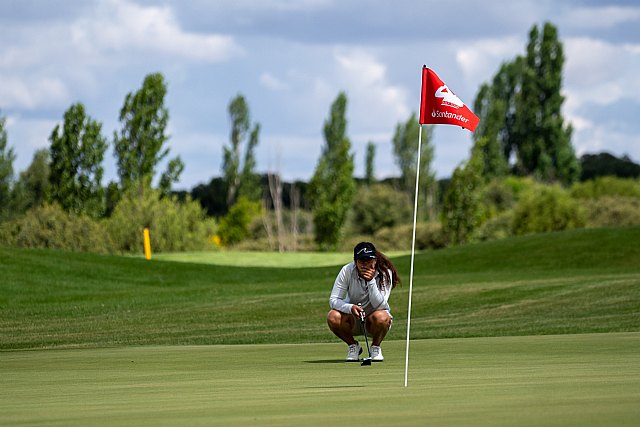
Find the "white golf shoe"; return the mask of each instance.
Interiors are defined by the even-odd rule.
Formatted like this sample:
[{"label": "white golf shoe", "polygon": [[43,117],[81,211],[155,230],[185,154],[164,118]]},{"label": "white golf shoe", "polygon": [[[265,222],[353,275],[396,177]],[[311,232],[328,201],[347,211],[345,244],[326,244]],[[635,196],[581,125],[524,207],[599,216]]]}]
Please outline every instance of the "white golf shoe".
[{"label": "white golf shoe", "polygon": [[362,348],[358,342],[354,343],[356,344],[349,345],[348,349],[348,353],[346,359],[347,362],[358,362],[359,360],[359,355],[363,352]]},{"label": "white golf shoe", "polygon": [[384,361],[384,358],[380,346],[371,346],[371,360],[374,362],[380,362]]}]

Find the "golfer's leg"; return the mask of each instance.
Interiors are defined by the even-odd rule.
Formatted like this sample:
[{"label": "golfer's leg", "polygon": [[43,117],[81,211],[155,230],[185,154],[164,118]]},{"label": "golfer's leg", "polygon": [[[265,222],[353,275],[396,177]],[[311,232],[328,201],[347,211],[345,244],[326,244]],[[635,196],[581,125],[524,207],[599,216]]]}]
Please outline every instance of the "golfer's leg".
[{"label": "golfer's leg", "polygon": [[327,316],[327,322],[330,329],[333,333],[347,344],[351,345],[356,343],[352,332],[355,320],[351,314],[347,314],[331,309]]},{"label": "golfer's leg", "polygon": [[372,338],[372,345],[379,346],[385,337],[391,326],[392,318],[386,310],[378,310],[371,314],[367,319],[367,328]]}]

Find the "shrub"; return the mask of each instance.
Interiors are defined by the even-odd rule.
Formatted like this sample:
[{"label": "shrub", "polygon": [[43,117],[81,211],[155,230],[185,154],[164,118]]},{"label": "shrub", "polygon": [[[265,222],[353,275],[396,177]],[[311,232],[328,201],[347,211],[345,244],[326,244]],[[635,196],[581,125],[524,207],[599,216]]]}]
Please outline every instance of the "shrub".
[{"label": "shrub", "polygon": [[584,208],[587,213],[587,225],[591,227],[626,226],[635,225],[640,225],[640,199],[625,197],[612,197],[606,196],[593,200],[588,200],[584,201]]},{"label": "shrub", "polygon": [[408,220],[411,216],[411,202],[406,194],[402,192],[394,190],[391,186],[382,184],[377,184],[370,187],[361,186],[355,194],[351,215],[352,228],[355,233],[372,234],[381,229],[387,227],[392,227]]},{"label": "shrub", "polygon": [[[413,224],[404,224],[399,226],[385,228],[380,230],[374,234],[373,239],[376,242],[385,250],[410,250],[412,242]],[[437,222],[424,222],[416,224],[416,242],[415,246],[416,250],[437,249],[443,248],[447,246],[448,242],[446,234],[441,223]]]},{"label": "shrub", "polygon": [[67,213],[57,204],[45,204],[25,212],[24,216],[3,224],[0,233],[0,242],[8,245],[29,248],[52,248],[73,251],[104,253],[114,253],[116,249],[104,224],[85,215],[76,215]]},{"label": "shrub", "polygon": [[571,194],[574,198],[585,199],[596,199],[607,196],[627,197],[640,199],[640,180],[634,179],[627,179],[608,176],[606,177],[601,177],[588,181],[574,184],[571,189]]},{"label": "shrub", "polygon": [[224,246],[231,245],[239,242],[247,238],[250,234],[250,226],[254,218],[260,214],[261,208],[259,202],[253,202],[244,197],[240,197],[236,203],[231,207],[226,215],[220,220],[219,225],[218,233]]},{"label": "shrub", "polygon": [[505,211],[485,221],[479,228],[474,231],[472,238],[473,241],[480,240],[478,241],[496,240],[505,238],[510,236],[512,232],[513,215],[513,211]]},{"label": "shrub", "polygon": [[512,232],[517,235],[553,231],[583,227],[585,223],[585,214],[576,201],[570,197],[567,192],[557,185],[550,186],[540,186],[524,194],[514,209]]},{"label": "shrub", "polygon": [[159,190],[148,189],[140,192],[134,189],[125,193],[115,208],[111,217],[107,221],[112,238],[119,250],[123,252],[138,253],[143,253],[143,245],[142,234],[145,227],[150,228],[151,248],[155,252],[200,250],[215,247],[209,238],[215,233],[215,223],[213,219],[206,219],[204,211],[199,204],[188,197],[185,202],[178,202],[175,197],[161,197]]}]

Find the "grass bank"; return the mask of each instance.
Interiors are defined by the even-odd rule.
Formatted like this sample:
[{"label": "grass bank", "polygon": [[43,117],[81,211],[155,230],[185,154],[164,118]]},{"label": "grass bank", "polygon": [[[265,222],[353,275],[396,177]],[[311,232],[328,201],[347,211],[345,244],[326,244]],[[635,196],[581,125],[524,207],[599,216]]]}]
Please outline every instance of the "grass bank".
[{"label": "grass bank", "polygon": [[[336,265],[298,268],[252,267],[248,256],[243,267],[140,259],[54,251],[0,248],[0,349],[18,349],[110,346],[335,342],[325,324],[329,293],[340,265],[349,261],[345,259]],[[417,254],[415,262],[412,320],[412,339],[590,333],[640,331],[640,227],[627,228],[582,230],[522,237]],[[402,339],[406,332],[410,256],[405,255],[393,258],[405,283],[393,292],[390,301],[396,321],[389,339]]]}]

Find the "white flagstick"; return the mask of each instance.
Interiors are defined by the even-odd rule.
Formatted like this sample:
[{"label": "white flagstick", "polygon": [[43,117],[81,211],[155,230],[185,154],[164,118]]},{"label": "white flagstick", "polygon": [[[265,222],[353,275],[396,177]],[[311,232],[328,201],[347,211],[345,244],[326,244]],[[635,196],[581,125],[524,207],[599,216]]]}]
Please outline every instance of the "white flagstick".
[{"label": "white flagstick", "polygon": [[404,381],[404,386],[407,387],[408,383],[409,346],[412,296],[413,275],[414,267],[415,242],[416,230],[416,225],[418,202],[420,166],[422,130],[423,125],[420,123],[419,136],[419,140],[417,161],[415,195],[414,206],[413,229],[412,242],[410,276],[410,285],[408,303],[407,333],[406,344],[406,357]]}]

